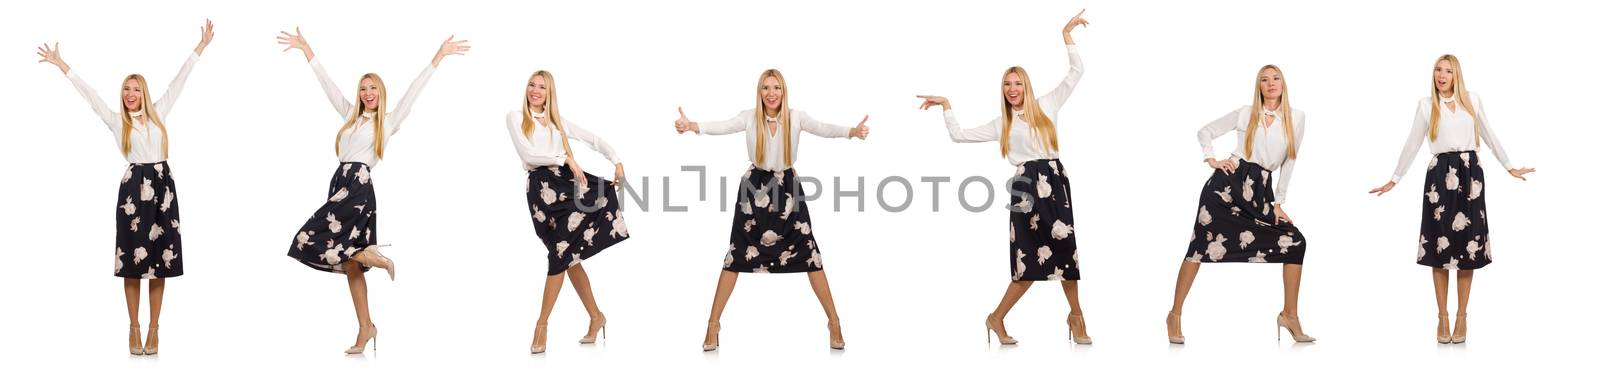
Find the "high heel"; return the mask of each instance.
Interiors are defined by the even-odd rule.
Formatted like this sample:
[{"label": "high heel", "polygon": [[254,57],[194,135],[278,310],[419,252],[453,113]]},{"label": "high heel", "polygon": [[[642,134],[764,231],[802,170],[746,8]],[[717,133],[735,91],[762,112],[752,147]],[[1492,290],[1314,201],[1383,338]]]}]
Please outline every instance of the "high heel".
[{"label": "high heel", "polygon": [[[1290,328],[1289,321],[1291,318],[1280,312],[1277,316],[1276,320],[1278,331],[1278,339],[1281,339],[1281,330],[1289,330],[1292,338],[1295,342],[1313,342],[1317,340],[1309,335],[1302,334],[1297,330]],[[1292,318],[1295,322],[1295,327],[1299,326],[1297,317]]]},{"label": "high heel", "polygon": [[991,313],[987,316],[985,321],[986,333],[986,341],[992,344],[993,340],[988,336],[992,332],[995,338],[1000,340],[1001,345],[1014,345],[1018,343],[1018,341],[1008,335],[1001,335],[998,329],[994,325],[995,315]]},{"label": "high heel", "polygon": [[158,354],[159,337],[158,334],[158,325],[152,324],[148,331],[148,335],[145,341],[145,345],[143,348],[143,355],[154,355]]},{"label": "high heel", "polygon": [[[1176,320],[1181,324],[1181,314],[1169,311],[1167,319],[1167,325],[1169,332],[1173,329],[1174,321]],[[1186,340],[1184,336],[1181,334],[1175,335],[1168,334],[1169,344],[1185,344]]]},{"label": "high heel", "polygon": [[1444,312],[1438,314],[1439,320],[1436,339],[1439,344],[1448,344],[1452,343],[1452,337],[1450,333],[1450,327],[1448,323],[1448,313],[1442,313]]},{"label": "high heel", "polygon": [[[370,324],[358,331],[358,340],[357,344],[345,350],[345,354],[364,354],[367,343],[369,340],[375,352],[376,351],[378,330],[374,324]],[[371,334],[365,338],[361,338],[361,333],[367,330],[371,330]]]},{"label": "high heel", "polygon": [[1092,344],[1093,342],[1092,338],[1085,332],[1083,337],[1078,337],[1076,331],[1087,329],[1083,320],[1082,314],[1069,314],[1067,321],[1069,328],[1069,334],[1072,340],[1076,344]]},{"label": "high heel", "polygon": [[140,341],[139,332],[139,324],[130,324],[129,339],[129,355],[144,355],[144,349],[143,345]]},{"label": "high heel", "polygon": [[1466,323],[1467,313],[1458,313],[1456,325],[1452,334],[1451,343],[1458,344],[1462,344],[1466,342]]},{"label": "high heel", "polygon": [[[582,344],[591,344],[596,342],[596,329],[590,329],[585,337],[580,338],[579,343]],[[607,320],[602,312],[599,317],[599,327],[598,329],[600,337],[604,338],[605,334],[605,329]]]},{"label": "high heel", "polygon": [[530,350],[531,354],[543,354],[546,350],[546,346],[545,342],[547,338],[547,324],[537,324],[536,326],[534,338]]},{"label": "high heel", "polygon": [[[388,274],[393,282],[395,279],[395,265],[393,261],[385,256],[379,251],[378,247],[387,245],[369,245],[356,255],[352,257],[360,263],[369,267],[374,267],[384,269]],[[367,254],[364,258],[361,253]]]},{"label": "high heel", "polygon": [[716,321],[709,321],[706,335],[707,337],[707,342],[703,343],[703,350],[708,352],[717,350],[719,346],[720,323]]},{"label": "high heel", "polygon": [[[836,321],[827,323],[830,333],[830,348],[836,350],[843,350],[845,346],[842,335],[842,331],[840,331],[840,324]],[[831,336],[836,334],[840,337],[836,339]]]}]

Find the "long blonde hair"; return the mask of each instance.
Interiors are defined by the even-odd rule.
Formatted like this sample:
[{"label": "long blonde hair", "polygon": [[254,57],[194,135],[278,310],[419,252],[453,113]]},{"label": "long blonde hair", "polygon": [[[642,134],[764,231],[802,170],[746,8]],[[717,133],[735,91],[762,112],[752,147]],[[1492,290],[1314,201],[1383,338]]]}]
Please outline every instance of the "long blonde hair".
[{"label": "long blonde hair", "polygon": [[[139,74],[129,74],[123,82],[124,87],[129,79],[136,81],[143,93],[140,102],[141,109],[146,120],[160,129],[162,136],[162,158],[167,159],[169,142],[164,122],[160,120],[159,113],[150,100],[150,92],[145,78]],[[131,152],[131,141],[130,136],[132,129],[132,117],[126,103],[118,101],[121,105],[122,130],[121,151],[125,157]]]},{"label": "long blonde hair", "polygon": [[[1477,125],[1477,118],[1464,82],[1464,77],[1457,57],[1451,54],[1445,54],[1436,59],[1435,66],[1441,61],[1447,61],[1451,64],[1454,71],[1453,88],[1456,100],[1474,121],[1474,140],[1475,146],[1480,143]],[[1441,95],[1436,85],[1430,85],[1432,98],[1430,119],[1429,123],[1430,127],[1429,131],[1430,141],[1437,139],[1438,127],[1440,116],[1440,107]]]},{"label": "long blonde hair", "polygon": [[[1014,66],[1007,69],[1002,76],[1002,83],[1009,74],[1017,74],[1022,82],[1024,91],[1022,96],[1024,113],[1033,134],[1045,138],[1046,148],[1050,151],[1058,151],[1058,143],[1055,125],[1044,113],[1037,103],[1029,77],[1024,69],[1020,67]],[[1013,122],[1012,109],[1005,95],[1004,84],[1002,84],[1001,104],[1003,123],[1000,141],[1002,156],[1008,156],[1010,145],[1010,133]]]},{"label": "long blonde hair", "polygon": [[336,153],[340,152],[340,143],[346,130],[356,126],[364,112],[369,111],[375,112],[372,122],[374,135],[373,140],[373,148],[377,158],[382,159],[384,154],[384,129],[383,124],[386,113],[386,88],[380,77],[374,73],[368,73],[361,76],[361,80],[371,79],[378,89],[377,108],[370,110],[365,108],[365,104],[360,97],[360,79],[358,85],[356,102],[356,111],[352,113],[347,121],[341,128],[336,138]]},{"label": "long blonde hair", "polygon": [[[557,104],[556,89],[552,73],[544,70],[538,70],[529,77],[530,84],[535,77],[543,77],[546,82],[547,90],[543,107],[546,113],[548,122],[560,133],[561,141],[565,152],[568,157],[574,157],[561,121]],[[532,110],[532,106],[524,93],[523,100],[523,115],[522,130],[526,138],[531,139],[535,123]]]},{"label": "long blonde hair", "polygon": [[769,134],[766,129],[766,113],[765,104],[761,95],[761,90],[766,77],[776,78],[782,90],[782,94],[777,117],[783,134],[784,152],[784,161],[786,165],[792,165],[793,159],[791,140],[791,114],[788,104],[788,87],[782,74],[776,69],[767,69],[759,76],[756,91],[756,109],[754,123],[758,128],[756,144],[756,160],[760,163],[764,163],[766,158],[766,147],[768,143]]},{"label": "long blonde hair", "polygon": [[[1268,69],[1273,69],[1282,77],[1282,70],[1277,66],[1269,64],[1260,68],[1256,76],[1252,106],[1245,142],[1245,158],[1249,159],[1253,153],[1253,145],[1258,124],[1262,121],[1261,115],[1264,104],[1264,98],[1259,81],[1262,74]],[[1293,111],[1290,105],[1286,79],[1284,80],[1280,94],[1278,113],[1285,132],[1287,159],[1294,159],[1298,156],[1295,141]]]}]

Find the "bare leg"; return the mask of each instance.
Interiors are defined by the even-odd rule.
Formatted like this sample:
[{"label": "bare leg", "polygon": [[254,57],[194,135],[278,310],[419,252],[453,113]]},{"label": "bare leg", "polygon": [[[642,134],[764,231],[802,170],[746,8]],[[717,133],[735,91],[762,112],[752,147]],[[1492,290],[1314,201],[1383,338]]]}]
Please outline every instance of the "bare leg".
[{"label": "bare leg", "polygon": [[536,322],[535,334],[530,351],[535,354],[544,352],[546,345],[548,319],[552,311],[561,289],[566,272],[554,274],[546,277],[545,285],[541,305],[540,314]]},{"label": "bare leg", "polygon": [[145,354],[157,354],[159,342],[158,333],[159,322],[164,293],[165,278],[150,279],[148,291],[149,295],[150,312],[148,333],[145,343]]},{"label": "bare leg", "polygon": [[1432,268],[1432,275],[1439,320],[1437,331],[1438,339],[1440,343],[1449,343],[1451,334],[1448,322],[1447,300],[1449,280],[1449,271],[1441,268]]},{"label": "bare leg", "polygon": [[1457,275],[1458,286],[1457,287],[1458,301],[1457,318],[1452,336],[1452,341],[1456,343],[1461,343],[1465,342],[1467,331],[1467,323],[1466,318],[1468,305],[1474,272],[1474,270],[1458,270]]},{"label": "bare leg", "polygon": [[361,264],[353,260],[344,262],[344,269],[358,322],[358,335],[355,343],[349,351],[359,353],[358,348],[363,351],[368,340],[376,335],[376,329],[371,320],[368,305],[368,289],[364,274],[361,270]]},{"label": "bare leg", "polygon": [[1298,298],[1300,287],[1303,266],[1300,264],[1284,264],[1282,270],[1282,277],[1284,289],[1284,302],[1281,314],[1290,330],[1293,335],[1300,337],[1306,336],[1297,316],[1298,306]]},{"label": "bare leg", "polygon": [[1078,280],[1062,280],[1061,284],[1068,301],[1070,309],[1068,319],[1069,327],[1072,337],[1076,341],[1089,341],[1090,339],[1086,330],[1086,323],[1084,322],[1078,294]]},{"label": "bare leg", "polygon": [[737,281],[738,273],[724,270],[720,275],[711,311],[704,343],[704,347],[706,351],[715,350],[719,344],[720,319]]},{"label": "bare leg", "polygon": [[808,273],[809,282],[823,309],[827,318],[830,335],[830,346],[836,349],[842,349],[844,345],[841,328],[829,285],[824,270],[819,270]]},{"label": "bare leg", "polygon": [[130,353],[135,355],[142,354],[143,345],[140,339],[139,332],[139,323],[138,314],[140,293],[139,295],[140,279],[134,279],[124,278],[124,286],[125,298],[130,327],[128,344]]},{"label": "bare leg", "polygon": [[1167,318],[1167,332],[1171,343],[1184,343],[1183,335],[1181,327],[1181,317],[1184,303],[1196,277],[1201,264],[1197,262],[1185,261],[1180,267],[1176,283],[1173,303]]},{"label": "bare leg", "polygon": [[1032,281],[1011,281],[1008,285],[1006,290],[1000,302],[995,310],[989,315],[987,320],[988,326],[992,328],[999,339],[1004,343],[1012,339],[1007,332],[1004,326],[1004,319],[1025,292],[1030,288],[1033,283]]},{"label": "bare leg", "polygon": [[605,316],[600,310],[593,294],[591,284],[583,265],[580,263],[569,268],[566,272],[569,280],[591,319],[586,334],[580,342],[594,342],[597,333],[605,324]]}]

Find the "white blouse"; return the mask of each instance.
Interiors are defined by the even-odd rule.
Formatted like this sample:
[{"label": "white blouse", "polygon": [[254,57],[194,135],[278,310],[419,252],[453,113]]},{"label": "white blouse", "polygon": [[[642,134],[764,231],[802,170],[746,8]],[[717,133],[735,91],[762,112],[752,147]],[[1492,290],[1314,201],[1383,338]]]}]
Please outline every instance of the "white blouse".
[{"label": "white blouse", "polygon": [[[783,129],[780,125],[775,132],[765,125],[759,125],[756,120],[758,109],[749,109],[728,120],[698,123],[701,133],[712,135],[723,135],[741,132],[746,132],[748,158],[754,166],[765,170],[781,171],[792,167],[785,163],[781,133]],[[804,111],[792,110],[791,119],[792,124],[789,141],[789,145],[795,161],[799,160],[799,133],[803,131],[820,137],[831,138],[849,138],[852,128],[833,124],[823,123],[812,118]],[[757,162],[757,133],[768,133],[769,141],[766,145],[765,162]]]},{"label": "white blouse", "polygon": [[[1274,196],[1277,204],[1286,203],[1287,191],[1296,159],[1288,158],[1285,132],[1282,123],[1282,117],[1273,111],[1273,122],[1259,127],[1265,129],[1257,131],[1257,137],[1252,147],[1251,158],[1246,161],[1258,164],[1266,170],[1274,172],[1278,176]],[[1202,127],[1196,134],[1205,157],[1215,159],[1211,141],[1230,131],[1235,132],[1237,141],[1236,149],[1229,159],[1236,158],[1245,161],[1245,145],[1252,106],[1246,105]],[[1306,126],[1306,115],[1297,109],[1292,111],[1292,119],[1294,126],[1295,144],[1297,153],[1302,150]],[[1264,122],[1266,117],[1259,118]],[[1269,112],[1263,109],[1264,114]]]},{"label": "white blouse", "polygon": [[[1440,115],[1437,134],[1437,138],[1428,143],[1431,154],[1452,152],[1476,151],[1473,128],[1475,119],[1458,105],[1458,109],[1452,112],[1442,100],[1439,105]],[[1428,138],[1432,108],[1432,96],[1419,100],[1411,132],[1403,150],[1391,180],[1398,183],[1407,171],[1419,150],[1421,142]],[[1484,103],[1476,93],[1469,93],[1473,109],[1476,114],[1476,124],[1480,129],[1479,137],[1485,142],[1505,169],[1515,168],[1500,142],[1492,131],[1488,123]],[[1449,101],[1454,99],[1441,99]]]},{"label": "white blouse", "polygon": [[[338,159],[342,162],[361,162],[373,168],[379,160],[374,151],[371,120],[374,112],[369,112],[352,127],[344,131],[340,137]],[[416,99],[436,68],[430,64],[413,81],[399,101],[385,117],[383,128],[385,145],[390,141],[392,136],[399,130],[402,123],[409,114]],[[357,109],[344,95],[339,87],[327,73],[320,63],[320,58],[316,58],[309,62],[331,104],[341,118],[341,127],[343,121],[348,120]]]},{"label": "white blouse", "polygon": [[[1037,138],[1021,112],[1013,112],[1010,117],[1014,117],[1010,134],[1007,138],[1011,141],[1007,158],[1010,164],[1019,166],[1028,161],[1043,159],[1056,159],[1059,152],[1045,147],[1045,139]],[[1083,75],[1084,70],[1077,46],[1068,44],[1069,70],[1067,75],[1057,87],[1037,99],[1038,105],[1048,118],[1059,128],[1060,124],[1057,120],[1057,115]],[[982,126],[963,130],[952,110],[946,110],[943,114],[951,140],[955,142],[966,143],[998,141],[1003,129],[1003,119],[998,117]]]},{"label": "white blouse", "polygon": [[[130,149],[124,158],[130,163],[158,163],[166,160],[163,149],[164,138],[158,126],[146,124],[140,117],[146,109],[136,112],[131,112],[132,126],[129,137]],[[120,151],[123,138],[120,87],[120,82],[118,88],[118,107],[109,107],[89,85],[73,71],[69,70],[66,75],[76,89],[112,132],[116,145]],[[166,92],[153,103],[157,115],[164,124],[168,115],[180,94],[193,67],[200,57],[196,54],[191,54],[187,59],[176,76],[166,89]],[[145,97],[150,95],[149,88],[145,88]]]},{"label": "white blouse", "polygon": [[[524,120],[522,110],[507,113],[506,122],[513,143],[525,169],[531,170],[544,166],[564,165],[567,158],[565,149],[558,131],[535,120],[532,132],[533,139],[523,133],[522,126]],[[600,153],[614,165],[622,163],[613,148],[602,139],[562,116],[560,122],[566,133],[567,138],[582,141],[592,149]]]}]

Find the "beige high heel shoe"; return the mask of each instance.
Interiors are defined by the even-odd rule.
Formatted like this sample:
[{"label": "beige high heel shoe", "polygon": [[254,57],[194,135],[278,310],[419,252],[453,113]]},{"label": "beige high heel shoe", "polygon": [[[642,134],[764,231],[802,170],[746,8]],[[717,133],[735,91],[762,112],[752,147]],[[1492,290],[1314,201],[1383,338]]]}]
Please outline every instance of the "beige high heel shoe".
[{"label": "beige high heel shoe", "polygon": [[543,354],[546,350],[546,346],[545,342],[547,338],[547,324],[536,324],[535,334],[530,350],[531,354]]},{"label": "beige high heel shoe", "polygon": [[1092,338],[1085,332],[1083,337],[1078,337],[1076,331],[1086,330],[1086,326],[1084,322],[1082,314],[1069,314],[1067,320],[1069,327],[1069,333],[1073,342],[1076,344],[1092,344],[1093,342]]},{"label": "beige high heel shoe", "polygon": [[139,324],[130,324],[129,339],[129,355],[144,355],[144,349],[143,345],[140,341],[139,330]]},{"label": "beige high heel shoe", "polygon": [[[1173,329],[1174,322],[1175,320],[1181,323],[1181,314],[1169,311],[1167,319],[1167,326],[1169,330]],[[1168,335],[1170,345],[1171,344],[1185,344],[1186,340],[1184,336],[1180,334],[1178,335]]]},{"label": "beige high heel shoe", "polygon": [[[830,348],[836,350],[843,350],[845,346],[839,324],[838,322],[829,322],[827,326],[828,326],[830,333]],[[838,338],[833,338],[833,335],[838,335]]]},{"label": "beige high heel shoe", "polygon": [[[590,329],[587,335],[579,339],[579,344],[592,344],[596,342],[596,329]],[[598,330],[600,338],[605,338],[605,329],[607,320],[602,312],[599,317],[599,326]]]},{"label": "beige high heel shoe", "polygon": [[1289,330],[1294,341],[1302,343],[1307,342],[1313,342],[1317,340],[1309,335],[1302,334],[1298,331],[1289,327],[1289,320],[1293,320],[1295,322],[1295,326],[1299,326],[1297,317],[1291,318],[1280,312],[1277,316],[1276,320],[1278,331],[1278,339],[1281,339],[1281,330]]},{"label": "beige high heel shoe", "polygon": [[1451,339],[1451,343],[1458,344],[1462,344],[1466,342],[1466,325],[1467,313],[1457,313],[1457,319]]},{"label": "beige high heel shoe", "polygon": [[1444,312],[1438,314],[1439,320],[1436,339],[1439,344],[1448,344],[1452,343],[1452,337],[1450,331],[1450,327],[1448,323],[1448,313],[1442,313]]},{"label": "beige high heel shoe", "polygon": [[992,343],[993,341],[988,335],[993,332],[994,338],[998,339],[1002,345],[1014,345],[1018,343],[1018,341],[1008,335],[1001,335],[999,331],[994,327],[995,315],[992,313],[987,316],[985,321],[986,333],[986,341]]},{"label": "beige high heel shoe", "polygon": [[[358,343],[345,350],[345,354],[364,354],[368,341],[370,341],[374,351],[376,351],[378,330],[374,324],[370,324],[367,326],[362,328],[358,333]],[[367,330],[371,330],[370,335],[365,338],[361,338],[360,335]]]},{"label": "beige high heel shoe", "polygon": [[720,323],[716,321],[709,321],[706,336],[707,342],[703,343],[703,351],[714,351],[718,349],[719,345]]},{"label": "beige high heel shoe", "polygon": [[143,348],[143,355],[154,355],[158,354],[159,337],[158,334],[158,325],[152,324],[148,331],[148,335],[145,341],[145,344]]},{"label": "beige high heel shoe", "polygon": [[378,247],[390,245],[369,245],[351,258],[366,266],[384,269],[388,274],[392,282],[395,278],[395,265],[393,261],[385,256],[379,251]]}]

